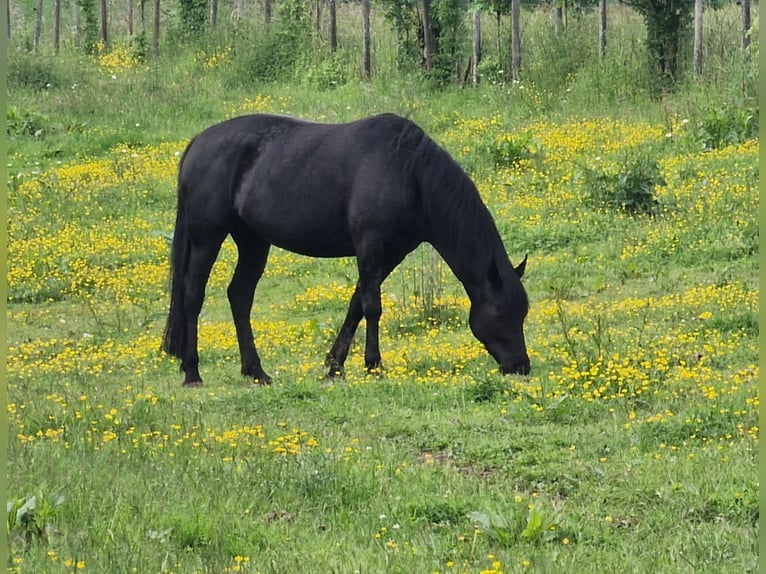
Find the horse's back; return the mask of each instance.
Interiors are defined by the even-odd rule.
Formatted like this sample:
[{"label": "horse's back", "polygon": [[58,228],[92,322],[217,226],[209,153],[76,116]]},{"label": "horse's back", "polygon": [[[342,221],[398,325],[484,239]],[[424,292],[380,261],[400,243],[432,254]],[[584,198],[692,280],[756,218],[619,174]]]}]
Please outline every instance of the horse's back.
[{"label": "horse's back", "polygon": [[402,148],[402,135],[419,129],[406,119],[388,113],[344,124],[324,124],[283,116],[259,114],[234,118],[213,126],[196,136],[188,148],[181,166],[180,188],[186,187],[189,205],[209,219],[233,212],[266,241],[296,252],[318,256],[354,256],[361,234],[402,235],[409,241],[414,241],[420,204],[417,187],[405,164],[407,153]]}]

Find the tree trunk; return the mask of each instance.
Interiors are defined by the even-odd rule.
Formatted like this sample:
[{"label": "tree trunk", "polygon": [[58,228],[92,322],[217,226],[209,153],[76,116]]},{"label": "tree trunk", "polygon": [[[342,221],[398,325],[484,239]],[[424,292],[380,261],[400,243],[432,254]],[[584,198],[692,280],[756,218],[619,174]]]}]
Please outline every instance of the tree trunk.
[{"label": "tree trunk", "polygon": [[6,0],[6,13],[7,37],[10,41],[11,35],[11,21],[10,4],[10,0]]},{"label": "tree trunk", "polygon": [[434,46],[433,31],[431,25],[430,0],[422,0],[422,17],[424,50],[423,57],[423,63],[426,72],[430,72],[433,68]]},{"label": "tree trunk", "polygon": [[329,41],[330,49],[331,53],[335,53],[337,49],[337,21],[336,4],[336,0],[329,0]]},{"label": "tree trunk", "polygon": [[60,48],[60,33],[61,11],[61,0],[54,0],[54,19],[53,23],[54,31],[54,53],[58,55]]},{"label": "tree trunk", "polygon": [[152,45],[152,50],[155,57],[159,56],[159,46],[160,24],[160,0],[154,0],[153,30]]},{"label": "tree trunk", "polygon": [[402,33],[400,24],[397,22],[395,29],[395,39],[396,43],[395,56],[395,62],[396,70],[399,71],[402,65]]},{"label": "tree trunk", "polygon": [[556,5],[554,13],[554,28],[556,35],[561,34],[564,28],[563,23],[563,7],[560,5]]},{"label": "tree trunk", "polygon": [[243,17],[244,7],[244,0],[237,0],[236,9],[236,18],[239,22]]},{"label": "tree trunk", "polygon": [[35,12],[35,21],[33,43],[33,53],[37,53],[39,46],[40,39],[42,27],[43,0],[38,0],[36,5]]},{"label": "tree trunk", "polygon": [[520,21],[520,0],[511,0],[512,25],[511,36],[511,62],[512,78],[515,82],[520,80],[521,56]]},{"label": "tree trunk", "polygon": [[496,43],[497,57],[499,63],[502,59],[502,52],[501,29],[501,14],[499,10],[495,11],[496,27]]},{"label": "tree trunk", "polygon": [[264,14],[265,22],[267,25],[271,23],[272,17],[272,0],[264,0]]},{"label": "tree trunk", "polygon": [[702,48],[703,0],[694,0],[694,45],[693,49],[694,69],[694,74],[695,78],[699,78],[702,74]]},{"label": "tree trunk", "polygon": [[606,36],[607,26],[607,4],[606,0],[599,0],[599,56],[603,58],[606,54],[607,34]]},{"label": "tree trunk", "polygon": [[104,50],[108,48],[108,39],[107,24],[108,20],[107,15],[107,5],[106,0],[100,0],[100,30],[101,40],[103,43]]},{"label": "tree trunk", "polygon": [[215,28],[217,24],[218,4],[218,0],[210,0],[210,21],[211,27]]},{"label": "tree trunk", "polygon": [[471,69],[472,67],[472,84],[476,87],[479,83],[479,74],[478,70],[481,59],[481,14],[479,8],[474,8],[473,15],[473,34],[472,51],[473,55]]},{"label": "tree trunk", "polygon": [[82,43],[82,24],[80,7],[78,1],[74,1],[74,6],[75,32],[75,43],[76,47],[80,47]]},{"label": "tree trunk", "polygon": [[370,33],[370,0],[362,0],[362,11],[363,33],[363,75],[364,79],[370,79],[371,75]]},{"label": "tree trunk", "polygon": [[128,12],[127,16],[128,34],[129,37],[132,38],[134,34],[134,0],[128,0]]},{"label": "tree trunk", "polygon": [[750,44],[750,38],[749,33],[751,26],[751,4],[750,0],[741,0],[742,16],[742,47],[746,63],[750,60],[749,48]]}]

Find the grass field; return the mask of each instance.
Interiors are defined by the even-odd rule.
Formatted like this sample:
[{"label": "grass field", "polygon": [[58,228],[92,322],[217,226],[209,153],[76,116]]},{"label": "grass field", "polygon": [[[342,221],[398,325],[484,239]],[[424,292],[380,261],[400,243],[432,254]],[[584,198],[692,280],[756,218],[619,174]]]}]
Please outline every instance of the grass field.
[{"label": "grass field", "polygon": [[[199,60],[167,78],[114,57],[54,69],[55,85],[45,89],[12,86],[9,153],[8,390],[11,572],[185,573],[202,572],[474,573],[615,572],[746,572],[757,570],[758,502],[758,138],[719,142],[703,116],[689,117],[665,104],[543,114],[543,97],[517,86],[435,93],[414,82],[349,86],[318,94],[296,86],[263,86],[247,94],[218,85],[213,71],[203,87],[184,83],[216,61]],[[362,364],[363,323],[352,348],[345,381],[324,382],[324,358],[342,318],[356,278],[354,260],[313,260],[275,249],[256,295],[253,317],[259,349],[275,385],[259,388],[242,379],[225,291],[236,259],[233,244],[226,242],[208,287],[199,336],[204,388],[183,389],[177,364],[159,352],[167,302],[169,239],[173,230],[177,162],[189,137],[210,123],[241,113],[265,111],[338,122],[383,110],[410,115],[470,172],[495,219],[513,263],[530,254],[524,283],[532,303],[525,329],[533,369],[529,377],[504,377],[467,327],[468,301],[461,286],[426,245],[415,251],[384,285],[382,331],[384,377],[367,377]]]}]

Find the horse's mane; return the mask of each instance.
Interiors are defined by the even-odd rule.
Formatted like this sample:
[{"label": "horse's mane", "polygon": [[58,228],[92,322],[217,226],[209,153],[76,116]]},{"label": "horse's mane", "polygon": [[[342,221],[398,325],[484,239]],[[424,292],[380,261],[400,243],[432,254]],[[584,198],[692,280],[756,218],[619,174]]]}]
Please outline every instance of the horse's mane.
[{"label": "horse's mane", "polygon": [[[406,172],[412,175],[418,184],[425,211],[429,215],[431,231],[436,241],[442,243],[437,249],[455,252],[461,243],[467,241],[502,250],[502,257],[507,258],[495,224],[474,183],[458,163],[419,127],[410,121],[404,121],[398,140],[398,150]],[[497,253],[485,253],[489,258]]]}]

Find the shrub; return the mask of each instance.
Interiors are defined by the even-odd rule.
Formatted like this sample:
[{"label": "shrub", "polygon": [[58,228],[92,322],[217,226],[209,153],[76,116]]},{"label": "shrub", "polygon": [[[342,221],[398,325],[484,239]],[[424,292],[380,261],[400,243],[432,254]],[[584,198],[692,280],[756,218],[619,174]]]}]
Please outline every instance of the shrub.
[{"label": "shrub", "polygon": [[350,67],[342,55],[337,53],[329,58],[324,58],[320,61],[316,63],[305,62],[298,65],[297,69],[298,73],[309,86],[321,90],[330,90],[346,84],[349,80],[349,69]]},{"label": "shrub", "polygon": [[757,107],[743,107],[721,106],[710,109],[702,118],[698,120],[692,134],[693,142],[696,147],[706,150],[716,149],[729,145],[742,143],[748,139],[758,136],[759,114]]},{"label": "shrub", "polygon": [[36,113],[18,109],[12,106],[7,106],[7,134],[10,139],[14,139],[20,136],[29,136],[37,138],[45,134],[45,119],[40,115]]},{"label": "shrub", "polygon": [[67,83],[53,59],[38,57],[27,57],[12,53],[8,56],[8,68],[7,81],[8,85],[20,88],[28,88],[39,91],[63,86]]},{"label": "shrub", "polygon": [[487,154],[493,161],[495,167],[519,167],[524,160],[532,159],[533,155],[531,148],[531,136],[526,132],[516,136],[505,134],[487,145]]},{"label": "shrub", "polygon": [[235,46],[230,66],[226,66],[227,75],[225,81],[228,87],[245,87],[249,88],[258,83],[292,79],[295,67],[301,55],[305,50],[305,40],[293,34],[288,30],[280,26],[275,26],[255,38],[254,46]]},{"label": "shrub", "polygon": [[620,161],[618,170],[614,172],[607,169],[601,170],[582,166],[576,176],[585,189],[586,199],[589,204],[596,206],[619,209],[634,213],[655,213],[659,203],[655,196],[655,188],[666,184],[665,180],[660,171],[658,163],[655,159],[642,155]]}]

